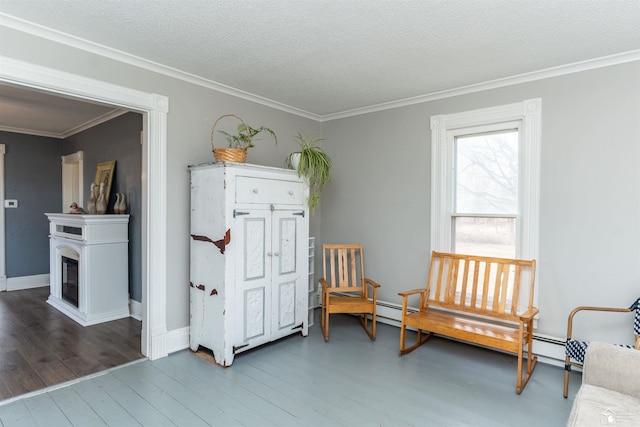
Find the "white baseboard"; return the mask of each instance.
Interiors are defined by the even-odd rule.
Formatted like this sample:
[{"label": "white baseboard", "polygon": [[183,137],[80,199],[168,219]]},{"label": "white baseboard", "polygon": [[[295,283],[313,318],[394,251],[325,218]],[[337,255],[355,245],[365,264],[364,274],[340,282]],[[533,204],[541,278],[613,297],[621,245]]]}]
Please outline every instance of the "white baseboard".
[{"label": "white baseboard", "polygon": [[[539,362],[556,366],[564,367],[564,359],[565,355],[564,338],[553,337],[534,333],[534,354],[538,356]],[[394,326],[399,328],[401,323],[401,306],[397,304],[384,301],[378,301],[376,312],[378,322]],[[168,332],[168,352],[170,353],[182,350],[189,347],[189,327],[182,327]]]},{"label": "white baseboard", "polygon": [[167,332],[167,345],[168,353],[172,353],[178,351],[189,348],[190,328],[188,327],[185,327],[173,330]]},{"label": "white baseboard", "polygon": [[142,321],[142,304],[139,302],[132,299],[130,299],[129,302],[129,306],[130,316],[139,321]]},{"label": "white baseboard", "polygon": [[50,274],[39,274],[41,275],[36,275],[17,277],[7,278],[7,291],[11,291],[27,289],[36,288],[45,286],[49,286],[50,280]]}]

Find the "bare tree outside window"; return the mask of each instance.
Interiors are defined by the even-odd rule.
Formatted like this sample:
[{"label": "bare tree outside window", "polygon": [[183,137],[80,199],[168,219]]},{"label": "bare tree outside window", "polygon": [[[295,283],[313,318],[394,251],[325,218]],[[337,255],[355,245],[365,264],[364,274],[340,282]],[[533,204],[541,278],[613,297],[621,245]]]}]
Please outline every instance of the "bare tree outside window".
[{"label": "bare tree outside window", "polygon": [[518,211],[518,129],[489,133],[459,136],[455,139],[454,206],[452,229],[455,252],[511,258],[516,257],[516,222]]}]

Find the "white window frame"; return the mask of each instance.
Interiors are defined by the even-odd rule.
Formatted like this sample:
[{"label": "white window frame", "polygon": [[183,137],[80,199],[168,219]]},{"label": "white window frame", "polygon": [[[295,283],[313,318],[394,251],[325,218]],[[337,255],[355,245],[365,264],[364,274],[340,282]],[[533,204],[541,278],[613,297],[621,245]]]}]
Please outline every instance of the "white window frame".
[{"label": "white window frame", "polygon": [[[454,179],[454,137],[467,132],[461,132],[462,129],[505,123],[513,127],[513,121],[519,124],[519,207],[517,217],[517,257],[523,259],[537,259],[539,251],[540,173],[541,119],[541,97],[511,104],[459,113],[438,115],[430,117],[431,138],[431,250],[450,252],[452,248],[452,230]],[[537,285],[534,299],[537,305]]]}]

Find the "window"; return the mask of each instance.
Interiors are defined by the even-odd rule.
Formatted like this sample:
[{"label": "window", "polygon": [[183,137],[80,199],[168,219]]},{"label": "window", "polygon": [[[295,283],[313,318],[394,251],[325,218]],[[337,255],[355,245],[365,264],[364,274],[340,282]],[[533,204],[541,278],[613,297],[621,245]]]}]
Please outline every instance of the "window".
[{"label": "window", "polygon": [[454,156],[453,173],[453,204],[451,218],[451,239],[453,252],[460,253],[512,258],[516,257],[516,233],[518,206],[518,150],[519,130],[517,124],[506,123],[499,126],[497,132],[490,129],[464,129],[452,132]]},{"label": "window", "polygon": [[541,99],[533,99],[518,103],[468,112],[431,117],[432,143],[431,223],[431,248],[439,251],[525,259],[537,258],[538,250],[539,206],[539,160]]}]

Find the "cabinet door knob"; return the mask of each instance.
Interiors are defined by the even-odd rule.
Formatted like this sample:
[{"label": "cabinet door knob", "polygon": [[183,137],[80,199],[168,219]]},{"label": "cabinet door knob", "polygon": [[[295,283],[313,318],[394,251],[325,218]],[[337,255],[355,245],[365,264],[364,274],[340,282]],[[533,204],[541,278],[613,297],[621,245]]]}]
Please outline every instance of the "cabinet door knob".
[{"label": "cabinet door knob", "polygon": [[279,252],[275,252],[274,255],[274,256],[278,257],[279,256]]},{"label": "cabinet door knob", "polygon": [[291,189],[288,193],[289,195],[293,195],[294,193]]},{"label": "cabinet door knob", "polygon": [[258,189],[256,188],[255,188],[251,191],[253,191],[253,193],[257,194],[258,193]]},{"label": "cabinet door knob", "polygon": [[272,256],[273,256],[272,252],[267,252],[267,256],[271,257]]}]

